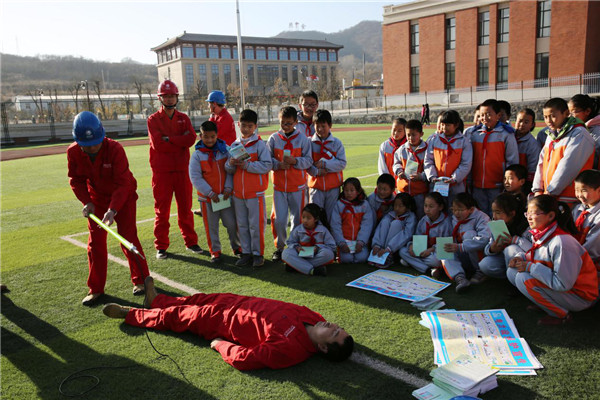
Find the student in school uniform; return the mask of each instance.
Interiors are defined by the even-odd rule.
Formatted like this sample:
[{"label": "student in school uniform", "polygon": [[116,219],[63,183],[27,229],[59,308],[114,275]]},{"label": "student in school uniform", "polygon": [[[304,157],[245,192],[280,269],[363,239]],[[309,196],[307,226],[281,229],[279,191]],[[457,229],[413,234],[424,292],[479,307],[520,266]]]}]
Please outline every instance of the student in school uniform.
[{"label": "student in school uniform", "polygon": [[575,194],[581,203],[574,208],[572,213],[575,221],[575,225],[578,232],[576,237],[581,245],[586,249],[600,274],[600,170],[584,170],[575,179]]},{"label": "student in school uniform", "polygon": [[529,194],[533,182],[541,149],[539,142],[535,139],[531,133],[535,127],[535,112],[527,107],[518,112],[515,127],[515,136],[517,143],[519,154],[519,164],[520,164],[527,168],[528,173],[524,192]]},{"label": "student in school uniform", "polygon": [[472,173],[473,195],[480,209],[489,216],[491,215],[491,202],[502,192],[505,168],[509,165],[519,163],[519,157],[518,148],[513,128],[499,120],[499,114],[500,108],[497,101],[489,98],[480,105],[480,113],[483,124],[478,130],[474,130],[471,136],[471,141],[473,148],[473,158]]},{"label": "student in school uniform", "polygon": [[405,129],[407,121],[403,118],[396,118],[392,125],[390,138],[389,138],[379,146],[378,172],[380,175],[386,173],[393,175],[394,154],[406,141]]},{"label": "student in school uniform", "polygon": [[428,144],[421,139],[423,135],[422,126],[418,120],[408,120],[406,127],[406,132],[407,142],[398,149],[394,154],[393,172],[397,177],[396,183],[398,191],[408,193],[414,198],[416,205],[415,213],[418,221],[424,214],[423,208],[424,198],[429,189],[429,185],[424,168],[424,161]]},{"label": "student in school uniform", "polygon": [[298,125],[295,128],[310,138],[315,134],[315,127],[313,119],[315,111],[318,109],[319,102],[317,93],[312,90],[305,90],[300,96],[298,105],[299,109],[297,116]]},{"label": "student in school uniform", "polygon": [[241,254],[241,250],[234,210],[232,206],[214,212],[213,206],[230,198],[233,188],[233,176],[225,171],[225,164],[229,156],[226,143],[218,137],[218,127],[213,121],[206,121],[200,127],[201,133],[200,140],[195,147],[196,151],[191,156],[189,168],[190,178],[197,191],[202,213],[203,220],[212,263],[221,263],[221,244],[219,236],[219,224],[221,220],[227,231],[232,250],[235,255]]},{"label": "student in school uniform", "polygon": [[245,109],[240,114],[239,125],[242,137],[233,143],[231,147],[243,146],[250,157],[245,159],[229,157],[225,165],[225,169],[228,173],[233,174],[233,200],[242,251],[241,258],[236,262],[236,266],[248,266],[259,267],[264,264],[264,235],[266,224],[266,213],[265,192],[268,187],[268,174],[272,167],[271,157],[264,141],[255,133],[259,116],[253,110]]},{"label": "student in school uniform", "polygon": [[534,241],[532,248],[527,252],[518,253],[510,262],[506,277],[523,294],[534,303],[527,309],[542,310],[548,314],[538,320],[538,325],[564,325],[572,320],[571,312],[584,310],[595,304],[598,299],[598,275],[597,270],[589,254],[572,235],[577,233],[572,217],[566,204],[558,201],[551,195],[540,195],[531,199],[528,204],[527,217]]},{"label": "student in school uniform", "polygon": [[595,142],[595,152],[593,166],[594,170],[600,167],[600,117],[598,113],[600,108],[600,99],[590,97],[589,95],[577,94],[569,100],[568,104],[570,115],[583,121],[585,124]]},{"label": "student in school uniform", "polygon": [[267,142],[267,147],[271,156],[272,166],[271,178],[273,183],[274,189],[271,219],[271,228],[276,249],[272,256],[272,261],[277,262],[281,261],[281,254],[285,246],[285,241],[287,237],[287,226],[290,214],[292,218],[291,230],[295,229],[300,223],[302,210],[308,202],[308,191],[306,185],[307,176],[306,171],[312,165],[311,144],[309,138],[296,129],[297,119],[297,112],[295,108],[290,106],[280,108],[279,117],[281,129],[270,136]]},{"label": "student in school uniform", "polygon": [[340,188],[343,182],[343,171],[347,164],[344,146],[339,138],[334,137],[331,131],[332,123],[332,117],[328,110],[317,110],[313,117],[316,133],[311,138],[311,145],[313,164],[307,171],[309,175],[308,182],[310,202],[316,204],[325,209],[327,217],[327,221],[330,221],[331,215],[338,199]]},{"label": "student in school uniform", "polygon": [[376,226],[387,212],[392,210],[394,201],[396,194],[395,190],[396,184],[394,177],[391,175],[386,173],[379,176],[376,182],[376,187],[373,193],[368,196],[367,200],[373,210],[376,220],[374,225]]},{"label": "student in school uniform", "polygon": [[480,129],[482,124],[480,116],[479,107],[480,109],[481,104],[480,104],[474,109],[473,125],[470,126],[464,129],[463,133],[465,136],[470,138],[471,133],[475,130],[476,130]]},{"label": "student in school uniform", "polygon": [[466,180],[471,170],[473,151],[469,138],[464,135],[461,130],[463,126],[462,121],[458,113],[454,110],[448,110],[441,114],[441,132],[437,133],[429,140],[424,162],[424,169],[427,179],[430,183],[430,191],[434,190],[435,182],[444,178],[449,183],[448,200],[447,205],[452,204],[453,199],[456,194],[466,191]]},{"label": "student in school uniform", "polygon": [[554,98],[547,101],[543,106],[544,119],[549,128],[549,135],[545,145],[540,154],[532,188],[534,195],[549,194],[566,203],[571,207],[577,203],[574,187],[574,179],[581,171],[592,168],[594,156],[594,141],[581,120],[570,116],[566,101],[561,98]]}]

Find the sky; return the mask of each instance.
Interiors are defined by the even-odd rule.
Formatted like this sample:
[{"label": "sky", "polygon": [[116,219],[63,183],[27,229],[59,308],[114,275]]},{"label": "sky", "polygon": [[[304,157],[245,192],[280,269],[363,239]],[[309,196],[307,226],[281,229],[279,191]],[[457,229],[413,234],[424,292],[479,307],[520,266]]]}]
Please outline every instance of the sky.
[{"label": "sky", "polygon": [[[207,1],[203,0],[187,1],[154,1],[150,0],[120,1],[102,1],[0,0],[0,52],[25,56],[50,55],[73,55],[100,61],[118,62],[126,58],[149,64],[156,64],[156,55],[150,49],[184,32],[191,33],[237,35],[236,0]],[[259,1],[239,0],[241,31],[243,36],[274,36],[283,31],[290,30],[291,22],[295,31],[297,21],[299,30],[316,30],[331,34],[351,27],[364,20],[382,21],[383,5],[396,4],[402,1],[375,1],[331,0],[317,1],[265,0]]]}]

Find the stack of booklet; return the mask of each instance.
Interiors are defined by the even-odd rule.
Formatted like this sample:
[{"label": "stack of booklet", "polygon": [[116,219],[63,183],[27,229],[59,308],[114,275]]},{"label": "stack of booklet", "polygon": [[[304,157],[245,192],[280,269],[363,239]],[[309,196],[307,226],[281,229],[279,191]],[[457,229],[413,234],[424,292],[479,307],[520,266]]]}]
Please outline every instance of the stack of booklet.
[{"label": "stack of booklet", "polygon": [[437,310],[445,306],[445,303],[442,298],[434,296],[429,297],[422,300],[410,302],[412,306],[422,311],[426,311]]},{"label": "stack of booklet", "polygon": [[433,377],[433,382],[412,392],[413,396],[419,399],[428,400],[434,399],[439,400],[450,399],[456,396],[470,396],[475,397],[497,387],[498,386],[496,376],[498,369],[483,363],[468,355],[462,354],[449,363],[431,371],[430,375]]}]

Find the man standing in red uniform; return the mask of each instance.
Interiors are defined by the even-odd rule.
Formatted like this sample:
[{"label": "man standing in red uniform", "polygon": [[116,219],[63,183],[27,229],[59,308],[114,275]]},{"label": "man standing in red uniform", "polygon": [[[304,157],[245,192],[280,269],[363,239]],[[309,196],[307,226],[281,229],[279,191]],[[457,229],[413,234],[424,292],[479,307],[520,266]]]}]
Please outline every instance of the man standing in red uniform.
[{"label": "man standing in red uniform", "polygon": [[209,120],[213,122],[217,125],[217,130],[218,138],[223,140],[229,146],[235,141],[237,137],[233,118],[225,107],[226,99],[224,93],[221,91],[215,90],[210,92],[206,101],[209,102],[209,105],[211,113]]},{"label": "man standing in red uniform", "polygon": [[189,148],[196,142],[196,134],[188,116],[175,109],[178,101],[178,90],[175,84],[169,80],[165,80],[158,86],[158,96],[162,106],[160,110],[150,116],[147,122],[150,145],[150,164],[152,171],[152,186],[155,203],[154,207],[156,215],[154,227],[156,255],[157,259],[164,259],[168,257],[166,251],[169,246],[169,220],[172,198],[175,193],[178,215],[178,224],[183,237],[186,248],[195,253],[203,253],[198,243],[198,237],[194,229],[194,223],[192,211],[192,186],[189,176],[189,163],[190,155]]},{"label": "man standing in red uniform", "polygon": [[354,343],[353,338],[346,331],[335,324],[325,321],[321,315],[305,307],[280,301],[262,298],[243,296],[227,293],[206,294],[200,293],[190,296],[177,298],[156,293],[152,277],[148,277],[145,282],[147,295],[145,305],[149,309],[139,309],[122,306],[112,303],[106,305],[103,309],[104,314],[113,318],[125,318],[126,323],[135,326],[178,332],[190,331],[211,341],[211,348],[219,352],[225,362],[240,370],[267,368],[275,369],[288,367],[301,362],[318,352],[331,361],[343,361],[351,355]]},{"label": "man standing in red uniform", "polygon": [[[142,248],[137,235],[136,218],[137,183],[130,170],[125,152],[121,144],[106,137],[104,129],[99,119],[92,112],[84,111],[76,116],[73,123],[73,135],[75,142],[67,148],[68,171],[69,183],[75,195],[84,205],[82,212],[85,219],[91,214],[103,216],[102,221],[109,226],[116,220],[118,233],[133,244],[143,254]],[[87,283],[89,290],[88,294],[82,301],[82,305],[92,305],[103,294],[107,275],[107,232],[89,218],[88,223],[89,235],[87,253],[88,251],[89,273]],[[128,260],[133,285],[133,295],[140,295],[144,293],[143,279],[150,274],[145,259],[136,259],[134,254],[121,246]]]}]

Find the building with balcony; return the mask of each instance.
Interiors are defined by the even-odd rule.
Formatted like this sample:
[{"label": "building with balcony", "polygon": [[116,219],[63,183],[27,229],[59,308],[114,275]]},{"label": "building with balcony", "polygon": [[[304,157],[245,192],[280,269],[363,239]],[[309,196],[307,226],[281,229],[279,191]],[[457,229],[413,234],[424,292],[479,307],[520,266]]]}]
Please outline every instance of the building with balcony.
[{"label": "building with balcony", "polygon": [[[251,93],[262,94],[272,88],[277,77],[286,83],[291,92],[301,92],[304,81],[316,81],[330,86],[335,76],[339,58],[338,53],[342,46],[323,40],[311,40],[251,37],[242,36],[241,40],[243,51],[243,76]],[[239,72],[237,36],[194,34],[185,32],[151,49],[157,56],[158,80],[171,79],[176,83],[181,94],[201,94],[216,90],[226,91],[230,84],[239,85]]]}]

